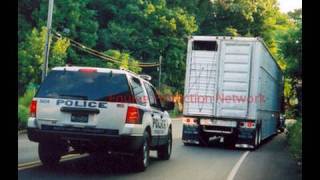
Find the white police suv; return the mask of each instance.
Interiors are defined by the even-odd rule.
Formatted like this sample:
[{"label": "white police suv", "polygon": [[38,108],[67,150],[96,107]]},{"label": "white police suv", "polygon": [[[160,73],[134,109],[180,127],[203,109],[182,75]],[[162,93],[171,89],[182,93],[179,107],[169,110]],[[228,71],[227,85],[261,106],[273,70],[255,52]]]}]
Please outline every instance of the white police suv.
[{"label": "white police suv", "polygon": [[167,111],[173,109],[173,102],[167,102],[162,106],[160,99],[154,87],[143,77],[126,70],[86,67],[57,67],[52,69],[40,87],[32,101],[30,108],[30,112],[31,116],[28,120],[28,138],[32,141],[39,142],[39,146],[38,151],[40,159],[44,165],[48,166],[57,165],[62,155],[70,153],[70,147],[75,150],[72,152],[87,153],[101,152],[106,154],[120,153],[129,154],[128,158],[132,161],[134,166],[137,170],[142,171],[146,169],[149,163],[149,150],[157,150],[158,158],[166,160],[170,158],[172,146],[172,129],[171,120]]}]

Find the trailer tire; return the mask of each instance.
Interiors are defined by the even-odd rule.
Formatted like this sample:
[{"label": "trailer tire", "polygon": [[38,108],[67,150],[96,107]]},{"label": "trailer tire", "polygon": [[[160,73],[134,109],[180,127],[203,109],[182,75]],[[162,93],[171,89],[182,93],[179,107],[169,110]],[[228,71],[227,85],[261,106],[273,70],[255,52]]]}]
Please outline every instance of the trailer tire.
[{"label": "trailer tire", "polygon": [[256,130],[254,134],[254,138],[253,136],[252,141],[253,150],[256,150],[259,144],[259,130],[257,127]]},{"label": "trailer tire", "polygon": [[204,134],[201,136],[200,135],[199,141],[199,145],[202,146],[208,146],[209,142],[209,136],[208,136]]},{"label": "trailer tire", "polygon": [[226,147],[226,148],[230,149],[234,149],[235,148],[236,140],[237,140],[235,136],[226,136],[228,137],[224,137],[224,144]]},{"label": "trailer tire", "polygon": [[262,133],[261,128],[260,126],[258,131],[259,133],[258,141],[258,145],[260,145],[262,141]]}]

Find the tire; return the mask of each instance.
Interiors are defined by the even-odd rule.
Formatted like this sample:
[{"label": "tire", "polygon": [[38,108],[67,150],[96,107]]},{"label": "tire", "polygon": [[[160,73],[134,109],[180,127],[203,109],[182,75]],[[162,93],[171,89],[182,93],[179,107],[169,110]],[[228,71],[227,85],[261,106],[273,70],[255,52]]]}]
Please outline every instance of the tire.
[{"label": "tire", "polygon": [[284,128],[282,126],[280,129],[279,127],[280,133],[282,133],[284,132]]},{"label": "tire", "polygon": [[253,150],[256,150],[259,144],[258,145],[259,139],[259,129],[257,128],[255,132],[253,139],[252,137],[252,142]]},{"label": "tire", "polygon": [[258,133],[259,131],[258,144],[259,145],[260,145],[262,141],[262,132],[260,127]]},{"label": "tire", "polygon": [[149,133],[145,131],[144,133],[143,140],[144,138],[143,142],[142,146],[141,146],[136,154],[136,157],[134,161],[134,165],[136,170],[140,172],[145,170],[148,166],[150,161],[150,137]]},{"label": "tire", "polygon": [[199,145],[202,146],[208,146],[209,144],[209,136],[205,135],[207,134],[202,134],[202,136],[200,136],[199,141]]},{"label": "tire", "polygon": [[38,151],[39,157],[41,161],[44,166],[51,166],[49,167],[55,166],[59,163],[61,156],[62,156],[65,149],[63,148],[66,148],[62,145],[55,143],[49,142],[51,143],[44,142],[40,142],[38,147]]},{"label": "tire", "polygon": [[235,147],[236,141],[236,137],[234,136],[226,136],[224,139],[224,145],[229,149],[234,149]]},{"label": "tire", "polygon": [[171,155],[172,149],[172,136],[171,127],[168,132],[168,140],[166,144],[162,146],[159,147],[157,151],[157,155],[159,159],[164,160],[169,160]]}]

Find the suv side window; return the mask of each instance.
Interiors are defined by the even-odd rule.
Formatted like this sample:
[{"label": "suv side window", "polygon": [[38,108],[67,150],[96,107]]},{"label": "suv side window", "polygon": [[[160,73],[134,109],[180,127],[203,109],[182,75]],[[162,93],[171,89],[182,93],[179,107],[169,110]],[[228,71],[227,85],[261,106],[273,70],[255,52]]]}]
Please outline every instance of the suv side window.
[{"label": "suv side window", "polygon": [[150,104],[150,106],[155,107],[153,108],[161,109],[160,99],[159,98],[156,92],[153,87],[146,83],[144,83],[145,87],[146,87],[146,91],[147,91]]},{"label": "suv side window", "polygon": [[142,85],[139,79],[134,77],[130,76],[130,81],[133,92],[136,100],[137,104],[146,106],[146,102],[145,98],[146,96],[143,90]]}]

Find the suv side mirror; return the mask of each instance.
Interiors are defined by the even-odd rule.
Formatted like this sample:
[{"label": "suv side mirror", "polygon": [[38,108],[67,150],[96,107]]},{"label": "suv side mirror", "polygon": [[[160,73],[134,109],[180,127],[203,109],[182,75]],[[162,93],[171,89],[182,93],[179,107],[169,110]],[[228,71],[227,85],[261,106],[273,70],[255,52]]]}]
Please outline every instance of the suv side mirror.
[{"label": "suv side mirror", "polygon": [[175,105],[176,104],[172,101],[168,101],[166,102],[165,103],[163,109],[169,111],[169,110],[173,110]]}]

